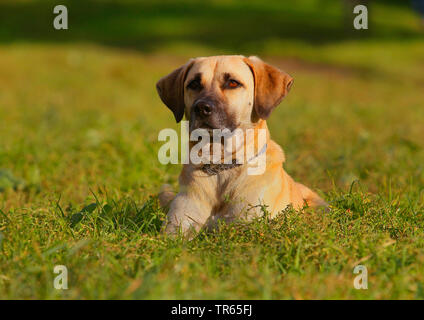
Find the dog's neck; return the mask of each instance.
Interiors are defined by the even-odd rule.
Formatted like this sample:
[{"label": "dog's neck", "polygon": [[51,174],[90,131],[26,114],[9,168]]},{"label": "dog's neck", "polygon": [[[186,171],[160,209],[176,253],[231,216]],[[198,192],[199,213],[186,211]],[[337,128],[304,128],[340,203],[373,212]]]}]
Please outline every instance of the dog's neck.
[{"label": "dog's neck", "polygon": [[[207,163],[201,164],[195,167],[201,170],[205,173],[209,175],[216,175],[221,172],[229,170],[253,163],[257,157],[265,154],[267,150],[267,146],[269,145],[270,136],[268,128],[265,120],[260,120],[254,128],[253,139],[248,140],[246,136],[241,147],[245,148],[242,151],[243,158],[241,162],[236,159],[238,155],[237,150],[233,150],[231,157],[231,163],[224,163],[224,158],[221,159],[221,162],[217,163]],[[259,130],[266,130],[266,140],[261,142],[258,137]],[[248,148],[253,151],[254,150],[255,154],[249,157],[247,153]]]},{"label": "dog's neck", "polygon": [[247,163],[237,163],[237,159],[233,159],[231,164],[221,164],[223,163],[215,164],[203,164],[200,168],[203,172],[209,175],[216,175],[224,171],[239,167],[240,167],[249,163],[250,163],[260,156],[266,153],[267,148],[267,144],[264,144],[261,150],[253,157],[252,158],[247,160]]}]

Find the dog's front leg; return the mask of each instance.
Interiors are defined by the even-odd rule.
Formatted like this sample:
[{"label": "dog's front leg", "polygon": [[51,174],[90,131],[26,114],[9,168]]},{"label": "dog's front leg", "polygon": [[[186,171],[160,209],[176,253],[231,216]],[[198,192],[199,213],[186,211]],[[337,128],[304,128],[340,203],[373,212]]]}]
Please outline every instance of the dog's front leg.
[{"label": "dog's front leg", "polygon": [[167,220],[165,223],[165,232],[170,235],[177,235],[180,231],[182,235],[190,237],[190,238],[203,227],[208,218],[210,217],[212,209],[208,203],[202,201],[197,198],[191,197],[186,193],[179,193],[171,202],[169,211],[167,215]]}]

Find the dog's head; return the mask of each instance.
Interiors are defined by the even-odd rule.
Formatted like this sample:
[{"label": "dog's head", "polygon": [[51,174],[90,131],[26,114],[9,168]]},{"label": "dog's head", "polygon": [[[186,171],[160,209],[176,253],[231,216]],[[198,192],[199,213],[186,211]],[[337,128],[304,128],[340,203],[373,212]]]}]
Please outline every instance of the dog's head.
[{"label": "dog's head", "polygon": [[191,59],[189,62],[158,81],[157,88],[160,97],[164,103],[173,113],[177,122],[181,121],[184,115],[190,122],[190,131],[198,128],[215,129],[222,129],[227,128],[232,131],[237,128],[245,129],[254,127],[260,119],[267,119],[272,111],[281,101],[290,89],[293,79],[287,74],[255,57],[233,56],[215,56]]}]

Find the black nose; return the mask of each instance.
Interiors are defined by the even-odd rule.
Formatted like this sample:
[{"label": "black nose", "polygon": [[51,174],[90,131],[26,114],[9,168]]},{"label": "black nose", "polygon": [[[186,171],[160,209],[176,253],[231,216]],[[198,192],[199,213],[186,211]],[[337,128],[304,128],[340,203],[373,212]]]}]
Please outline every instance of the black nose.
[{"label": "black nose", "polygon": [[202,117],[207,117],[211,115],[213,111],[213,104],[210,103],[206,101],[199,101],[195,103],[194,108],[195,113]]}]

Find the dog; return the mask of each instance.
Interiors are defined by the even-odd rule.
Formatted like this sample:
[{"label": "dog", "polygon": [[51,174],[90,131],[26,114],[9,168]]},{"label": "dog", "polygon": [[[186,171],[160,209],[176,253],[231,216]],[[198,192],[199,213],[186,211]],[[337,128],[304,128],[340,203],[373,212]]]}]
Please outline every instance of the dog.
[{"label": "dog", "polygon": [[[231,222],[237,219],[250,219],[263,215],[264,204],[272,218],[290,205],[297,210],[301,209],[306,205],[312,207],[326,207],[327,203],[308,187],[294,181],[282,167],[286,157],[281,147],[271,139],[266,120],[287,94],[292,86],[293,80],[291,76],[253,56],[230,55],[194,58],[158,81],[156,87],[161,100],[173,113],[178,124],[185,116],[189,123],[189,132],[198,129],[212,130],[216,129],[243,130],[253,130],[253,138],[245,139],[244,146],[255,145],[257,150],[256,157],[260,153],[265,156],[265,171],[259,175],[248,175],[250,163],[238,164],[231,163],[218,165],[189,163],[184,165],[179,178],[180,191],[176,195],[167,184],[163,186],[159,194],[160,205],[169,209],[163,230],[168,234],[192,235],[204,228],[214,228],[220,220]],[[257,137],[260,129],[266,133],[265,141],[261,143]]]}]

